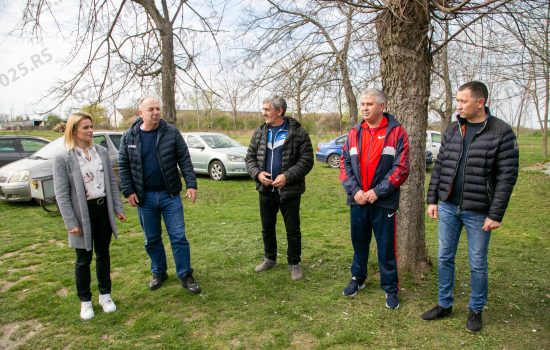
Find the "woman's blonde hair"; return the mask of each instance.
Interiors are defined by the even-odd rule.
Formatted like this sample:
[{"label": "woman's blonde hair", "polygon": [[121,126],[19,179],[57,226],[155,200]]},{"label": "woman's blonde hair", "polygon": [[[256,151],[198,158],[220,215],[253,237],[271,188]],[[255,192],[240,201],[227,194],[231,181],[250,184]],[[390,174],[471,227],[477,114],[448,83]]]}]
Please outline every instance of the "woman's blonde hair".
[{"label": "woman's blonde hair", "polygon": [[91,115],[87,113],[79,111],[71,114],[67,120],[64,136],[65,147],[70,150],[75,149],[76,145],[75,133],[79,123],[84,119],[89,119],[93,124],[93,120]]}]

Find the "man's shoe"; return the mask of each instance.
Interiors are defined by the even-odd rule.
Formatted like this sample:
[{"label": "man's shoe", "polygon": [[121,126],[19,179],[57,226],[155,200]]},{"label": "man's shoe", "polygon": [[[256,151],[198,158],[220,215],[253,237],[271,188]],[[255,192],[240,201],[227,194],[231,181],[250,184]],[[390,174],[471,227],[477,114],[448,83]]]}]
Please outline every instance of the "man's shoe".
[{"label": "man's shoe", "polygon": [[111,297],[110,294],[99,295],[99,303],[102,307],[104,312],[107,313],[113,312],[116,310],[116,306]]},{"label": "man's shoe", "polygon": [[386,307],[390,309],[396,309],[400,307],[399,300],[397,294],[397,292],[394,292],[386,294]]},{"label": "man's shoe", "polygon": [[482,312],[477,312],[473,310],[470,310],[468,316],[467,315],[466,329],[471,332],[478,332],[482,327]]},{"label": "man's shoe", "polygon": [[276,261],[267,258],[263,258],[265,259],[260,264],[255,267],[255,271],[258,272],[263,272],[268,270],[274,266],[276,265]]},{"label": "man's shoe", "polygon": [[202,291],[200,287],[196,282],[193,277],[191,273],[187,273],[183,279],[182,277],[182,284],[183,288],[187,289],[190,293],[194,294],[198,294],[202,292]]},{"label": "man's shoe", "polygon": [[304,276],[301,268],[300,265],[296,264],[297,265],[290,265],[291,279],[294,281],[301,280]]},{"label": "man's shoe", "polygon": [[80,315],[81,319],[86,320],[88,320],[94,317],[94,313],[91,301],[87,301],[85,302],[81,302],[81,308]]},{"label": "man's shoe", "polygon": [[150,290],[155,290],[161,287],[164,281],[168,279],[168,276],[165,272],[164,274],[160,275],[153,274],[153,277],[148,286]]},{"label": "man's shoe", "polygon": [[358,281],[356,277],[352,277],[351,281],[349,283],[343,292],[343,295],[347,297],[354,297],[357,293],[357,292],[365,287],[365,285],[364,281]]},{"label": "man's shoe", "polygon": [[439,305],[436,305],[436,306],[421,315],[421,319],[429,321],[430,320],[434,320],[445,317],[451,314],[452,310],[452,306],[448,308],[444,308]]}]

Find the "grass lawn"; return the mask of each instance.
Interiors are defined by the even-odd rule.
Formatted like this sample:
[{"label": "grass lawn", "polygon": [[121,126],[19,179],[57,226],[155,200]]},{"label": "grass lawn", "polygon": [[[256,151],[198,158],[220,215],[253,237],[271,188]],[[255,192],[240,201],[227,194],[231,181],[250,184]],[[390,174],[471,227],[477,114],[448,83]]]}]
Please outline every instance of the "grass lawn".
[{"label": "grass lawn", "polygon": [[[65,231],[61,217],[48,214],[35,204],[0,204],[0,348],[43,349],[129,349],[351,349],[382,348],[549,349],[550,342],[550,177],[531,167],[540,161],[540,137],[520,137],[521,173],[502,227],[494,232],[490,244],[489,301],[484,315],[484,328],[477,334],[469,334],[465,328],[469,290],[469,278],[465,234],[459,246],[455,289],[456,303],[451,317],[435,322],[422,321],[419,314],[436,304],[437,297],[437,269],[435,264],[429,274],[419,279],[401,273],[400,309],[390,310],[384,307],[385,296],[380,287],[373,239],[367,287],[352,299],[343,298],[342,291],[350,277],[349,269],[352,253],[349,231],[349,216],[344,194],[335,170],[317,162],[307,181],[307,190],[302,200],[303,265],[306,278],[298,282],[291,282],[285,256],[286,242],[281,216],[278,225],[280,258],[277,267],[265,273],[255,274],[254,267],[263,257],[257,194],[252,180],[244,179],[216,182],[199,176],[199,197],[195,206],[184,200],[186,222],[195,276],[204,291],[200,296],[191,295],[184,290],[175,276],[170,247],[165,234],[170,277],[162,288],[152,292],[147,289],[149,278],[149,260],[143,247],[143,235],[134,209],[126,205],[127,222],[118,224],[120,239],[111,244],[113,296],[119,310],[112,314],[104,314],[97,303],[97,283],[92,279],[93,304],[97,315],[90,321],[79,320],[80,304],[75,292],[73,272],[74,251],[67,247]],[[437,261],[436,223],[426,218],[426,238],[431,261]],[[247,145],[249,137],[241,137],[240,141]]]}]

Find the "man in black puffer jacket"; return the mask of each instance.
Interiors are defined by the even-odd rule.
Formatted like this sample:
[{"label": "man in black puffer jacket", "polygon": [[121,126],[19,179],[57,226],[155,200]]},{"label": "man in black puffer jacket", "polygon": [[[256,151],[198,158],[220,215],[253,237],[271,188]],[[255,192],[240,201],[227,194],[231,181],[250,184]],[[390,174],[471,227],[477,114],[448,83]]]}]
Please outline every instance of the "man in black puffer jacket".
[{"label": "man in black puffer jacket", "polygon": [[482,82],[472,81],[461,86],[457,93],[457,121],[450,125],[445,132],[427,193],[428,214],[431,218],[439,219],[438,230],[439,251],[438,256],[438,305],[424,313],[421,318],[425,320],[434,320],[448,315],[452,312],[455,262],[455,257],[461,230],[465,226],[468,240],[468,253],[471,272],[471,291],[466,329],[474,333],[482,328],[482,311],[487,302],[488,284],[488,248],[491,232],[500,226],[518,175],[518,161],[519,153],[516,139],[511,126],[491,115],[485,104],[488,97],[487,87]]},{"label": "man in black puffer jacket", "polygon": [[295,119],[284,116],[287,107],[286,102],[282,97],[274,96],[263,101],[263,115],[266,122],[257,129],[252,137],[245,160],[248,173],[256,182],[256,188],[259,192],[259,203],[262,226],[262,234],[264,245],[264,261],[255,267],[256,272],[262,272],[268,270],[276,264],[277,252],[277,244],[275,231],[277,214],[280,209],[284,219],[288,241],[287,260],[290,267],[292,280],[299,280],[303,278],[303,273],[299,265],[301,253],[301,237],[299,212],[301,196],[305,191],[305,177],[313,167],[314,160],[311,142],[308,134]]},{"label": "man in black puffer jacket", "polygon": [[183,287],[193,294],[200,293],[201,289],[194,279],[192,273],[189,243],[186,237],[183,209],[180,193],[182,189],[178,165],[185,180],[187,188],[186,195],[194,204],[196,197],[197,183],[187,146],[177,128],[162,119],[158,100],[151,98],[144,98],[139,102],[138,111],[140,117],[123,135],[119,151],[119,168],[122,191],[131,206],[138,207],[139,220],[145,235],[145,247],[151,261],[151,270],[153,277],[149,284],[150,291],[159,288],[168,277],[167,272],[166,256],[161,234],[161,215],[164,220],[171,244],[177,272]]}]

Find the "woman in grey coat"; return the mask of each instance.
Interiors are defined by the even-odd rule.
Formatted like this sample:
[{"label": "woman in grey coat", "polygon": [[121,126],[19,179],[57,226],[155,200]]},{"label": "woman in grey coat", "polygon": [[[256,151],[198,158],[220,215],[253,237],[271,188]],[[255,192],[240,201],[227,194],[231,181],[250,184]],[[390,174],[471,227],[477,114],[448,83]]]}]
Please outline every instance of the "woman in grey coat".
[{"label": "woman in grey coat", "polygon": [[94,248],[96,256],[96,271],[99,293],[99,303],[105,312],[112,312],[116,310],[116,306],[111,297],[110,261],[109,248],[112,234],[117,238],[115,215],[122,221],[126,220],[115,175],[106,149],[93,143],[93,127],[92,118],[89,114],[78,112],[68,117],[65,133],[65,145],[68,151],[57,156],[54,160],[54,184],[56,199],[68,233],[69,246],[75,248],[76,253],[75,274],[77,294],[81,302],[80,318],[87,320],[94,316],[91,300],[90,281],[91,283],[90,265]]}]

